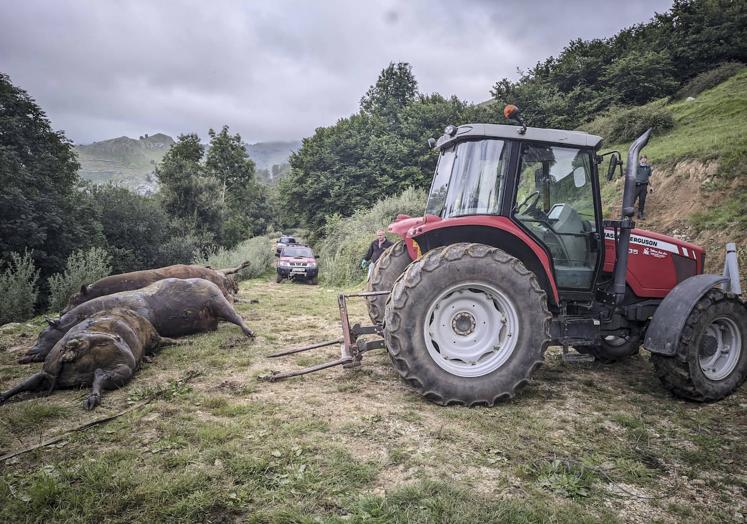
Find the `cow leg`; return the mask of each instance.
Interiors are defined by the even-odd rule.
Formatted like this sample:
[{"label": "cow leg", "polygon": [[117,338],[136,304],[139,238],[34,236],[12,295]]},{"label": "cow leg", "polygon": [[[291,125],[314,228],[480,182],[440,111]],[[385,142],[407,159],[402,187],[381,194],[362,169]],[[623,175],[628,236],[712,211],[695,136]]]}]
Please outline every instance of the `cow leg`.
[{"label": "cow leg", "polygon": [[222,295],[215,297],[211,304],[211,308],[212,312],[216,317],[232,323],[240,327],[242,331],[247,337],[254,338],[255,334],[245,323],[243,319],[238,315],[234,309]]},{"label": "cow leg", "polygon": [[17,362],[20,364],[26,364],[36,362],[42,362],[45,358],[49,351],[34,350],[32,349],[25,354],[18,358]]},{"label": "cow leg", "polygon": [[172,338],[164,337],[160,337],[160,339],[158,345],[160,347],[164,347],[174,345],[183,345],[188,343],[187,341],[174,339]]},{"label": "cow leg", "polygon": [[24,391],[36,391],[40,389],[43,382],[50,377],[44,372],[40,372],[33,375],[24,381],[7,391],[0,394],[0,405],[2,404],[10,398]]},{"label": "cow leg", "polygon": [[102,389],[114,389],[120,387],[129,381],[133,373],[132,368],[123,364],[115,366],[111,371],[106,371],[100,368],[96,369],[91,393],[89,395],[84,402],[84,406],[87,410],[91,410],[100,404],[101,398],[101,393]]}]

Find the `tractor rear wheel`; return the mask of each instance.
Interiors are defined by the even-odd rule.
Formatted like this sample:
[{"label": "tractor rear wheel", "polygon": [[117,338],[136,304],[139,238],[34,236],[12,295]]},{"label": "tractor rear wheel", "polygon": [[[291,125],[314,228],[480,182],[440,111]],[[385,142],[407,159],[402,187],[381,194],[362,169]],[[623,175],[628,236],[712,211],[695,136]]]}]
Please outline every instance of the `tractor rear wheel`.
[{"label": "tractor rear wheel", "polygon": [[667,389],[679,397],[702,402],[716,401],[728,396],[744,383],[747,376],[747,305],[734,295],[717,289],[712,289],[698,301],[687,319],[681,335],[676,355],[672,357],[654,354],[651,358],[657,375]]},{"label": "tractor rear wheel", "polygon": [[[391,290],[394,283],[412,261],[403,241],[398,241],[382,253],[374,268],[367,287],[367,291],[386,291]],[[377,295],[379,296],[368,297],[367,302],[369,315],[373,323],[383,323],[384,319],[384,313],[387,295]]]},{"label": "tractor rear wheel", "polygon": [[608,336],[603,339],[599,345],[574,347],[580,353],[592,355],[598,361],[607,364],[613,363],[638,353],[640,345],[640,336],[636,334],[623,337],[615,336]]},{"label": "tractor rear wheel", "polygon": [[547,299],[534,274],[517,259],[498,249],[482,244],[460,243],[433,250],[411,264],[395,283],[386,305],[384,336],[393,364],[404,380],[429,400],[441,405],[493,405],[496,401],[512,398],[518,389],[528,383],[530,376],[543,362],[543,355],[550,339],[550,314],[547,308]]}]

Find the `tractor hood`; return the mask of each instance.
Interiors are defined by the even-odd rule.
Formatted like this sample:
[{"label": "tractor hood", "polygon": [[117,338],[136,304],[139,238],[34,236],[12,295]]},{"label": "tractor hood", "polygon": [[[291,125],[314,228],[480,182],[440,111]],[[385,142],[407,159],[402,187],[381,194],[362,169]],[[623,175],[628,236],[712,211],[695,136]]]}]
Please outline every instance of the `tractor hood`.
[{"label": "tractor hood", "polygon": [[409,229],[425,223],[425,217],[411,217],[407,215],[401,214],[396,217],[394,222],[389,225],[387,229],[391,233],[395,234],[404,240]]}]

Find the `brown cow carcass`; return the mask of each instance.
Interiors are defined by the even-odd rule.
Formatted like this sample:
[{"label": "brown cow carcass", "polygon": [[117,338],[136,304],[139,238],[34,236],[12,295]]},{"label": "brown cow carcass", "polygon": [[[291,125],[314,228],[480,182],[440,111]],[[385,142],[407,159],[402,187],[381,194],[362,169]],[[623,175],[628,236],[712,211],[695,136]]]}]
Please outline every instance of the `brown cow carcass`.
[{"label": "brown cow carcass", "polygon": [[201,278],[209,281],[218,286],[226,299],[233,303],[233,297],[238,291],[238,285],[233,275],[248,266],[248,261],[236,268],[221,270],[216,270],[206,266],[180,264],[154,269],[131,272],[108,276],[90,284],[81,286],[80,291],[72,296],[62,313],[66,313],[75,307],[86,302],[99,297],[125,291],[140,289],[166,278]]},{"label": "brown cow carcass", "polygon": [[48,391],[69,387],[92,386],[91,392],[83,403],[88,410],[95,408],[100,402],[102,391],[121,387],[128,382],[139,366],[144,356],[161,346],[176,342],[159,335],[153,325],[147,319],[131,310],[118,308],[110,311],[99,312],[72,327],[54,346],[44,360],[43,369],[8,391],[0,393],[0,405],[16,394],[26,391]]}]

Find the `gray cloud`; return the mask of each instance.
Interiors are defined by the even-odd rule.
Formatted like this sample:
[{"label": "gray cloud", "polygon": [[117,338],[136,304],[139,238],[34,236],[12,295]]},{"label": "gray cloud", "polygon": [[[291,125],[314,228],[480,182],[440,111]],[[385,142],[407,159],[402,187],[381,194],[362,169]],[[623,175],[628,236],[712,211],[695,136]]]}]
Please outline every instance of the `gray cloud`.
[{"label": "gray cloud", "polygon": [[64,129],[70,138],[81,143],[123,135],[133,136],[161,131],[174,135],[193,131],[205,136],[207,128],[228,124],[248,141],[298,139],[357,110],[360,98],[388,62],[406,61],[412,64],[422,92],[438,92],[472,101],[486,100],[493,83],[503,77],[516,78],[516,68],[526,69],[549,55],[557,55],[571,39],[609,37],[623,27],[646,21],[671,7],[670,0],[633,0],[628,2],[483,0],[455,2],[417,0],[407,1],[354,2],[339,0],[258,2],[150,1],[145,0],[56,2],[36,0],[13,0],[0,3],[0,70],[32,95],[49,114],[55,128]]}]

